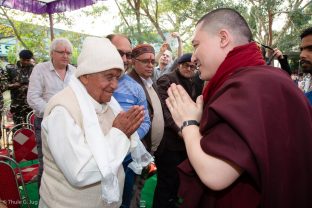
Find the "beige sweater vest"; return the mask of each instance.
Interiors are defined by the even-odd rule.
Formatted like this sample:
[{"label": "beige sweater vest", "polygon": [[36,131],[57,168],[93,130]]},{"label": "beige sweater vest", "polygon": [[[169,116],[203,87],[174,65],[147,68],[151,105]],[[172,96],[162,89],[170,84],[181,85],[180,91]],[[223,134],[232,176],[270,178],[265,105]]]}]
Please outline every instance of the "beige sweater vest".
[{"label": "beige sweater vest", "polygon": [[[51,153],[47,143],[47,139],[42,132],[42,137],[44,170],[41,183],[40,192],[41,198],[48,207],[55,208],[97,208],[120,207],[121,201],[117,205],[113,206],[104,205],[104,204],[101,198],[101,186],[100,182],[81,188],[72,186],[66,179],[61,171],[56,164]],[[52,97],[47,106],[45,111],[44,118],[48,116],[54,107],[61,106],[65,108],[70,114],[78,126],[83,130],[82,125],[82,116],[78,102],[71,88],[67,87],[64,90]],[[106,112],[102,114],[97,114],[100,121],[105,121],[106,124],[110,123],[111,128],[114,118],[112,110],[110,109],[109,117]],[[122,195],[124,180],[124,171],[121,164],[118,174],[118,176],[120,191],[120,197]],[[109,128],[101,122],[101,127],[104,134],[108,132]],[[66,160],[66,155],[64,155],[64,160]]]}]

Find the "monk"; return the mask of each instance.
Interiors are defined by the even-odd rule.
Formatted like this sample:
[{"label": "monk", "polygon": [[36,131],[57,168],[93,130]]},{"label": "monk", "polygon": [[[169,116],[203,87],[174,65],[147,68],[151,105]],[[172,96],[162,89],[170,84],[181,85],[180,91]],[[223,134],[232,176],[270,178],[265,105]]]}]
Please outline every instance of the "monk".
[{"label": "monk", "polygon": [[179,165],[181,184],[179,190],[182,203],[181,207],[256,208],[269,208],[312,207],[312,199],[310,195],[310,188],[312,184],[312,109],[306,97],[293,83],[287,74],[280,69],[266,66],[257,45],[252,41],[252,35],[248,25],[243,17],[233,9],[221,8],[208,13],[198,21],[192,42],[194,49],[192,60],[198,64],[201,75],[201,79],[210,81],[203,91],[203,96],[199,96],[195,103],[181,86],[172,84],[168,91],[169,98],[165,101],[176,124],[180,127],[187,151],[188,159]]}]

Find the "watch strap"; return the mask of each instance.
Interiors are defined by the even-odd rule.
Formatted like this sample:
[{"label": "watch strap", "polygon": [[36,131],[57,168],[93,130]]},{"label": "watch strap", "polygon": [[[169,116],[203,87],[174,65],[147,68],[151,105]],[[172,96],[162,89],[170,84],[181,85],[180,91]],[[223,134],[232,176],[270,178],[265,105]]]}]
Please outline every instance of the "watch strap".
[{"label": "watch strap", "polygon": [[182,129],[187,126],[194,125],[199,126],[199,122],[198,122],[195,120],[187,120],[186,122],[185,120],[180,128],[181,133],[182,131]]}]

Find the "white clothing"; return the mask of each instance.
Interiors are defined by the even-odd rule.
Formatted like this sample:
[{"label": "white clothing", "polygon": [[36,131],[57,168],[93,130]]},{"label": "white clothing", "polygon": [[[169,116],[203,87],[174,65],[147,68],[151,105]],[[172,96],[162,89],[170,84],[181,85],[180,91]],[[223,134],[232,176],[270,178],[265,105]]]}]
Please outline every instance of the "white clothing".
[{"label": "white clothing", "polygon": [[51,61],[39,63],[33,69],[29,79],[29,83],[27,95],[27,101],[29,105],[35,112],[35,116],[42,118],[46,106],[51,97],[63,89],[68,85],[70,80],[72,76],[74,76],[75,67],[71,65],[68,65],[64,81],[60,78],[53,65]]},{"label": "white clothing", "polygon": [[[122,162],[129,150],[130,146],[130,142],[126,135],[117,128],[112,127],[113,120],[120,111],[121,107],[113,97],[111,102],[106,105],[97,103],[87,92],[81,83],[75,77],[70,82],[70,87],[66,88],[51,99],[46,110],[44,119],[42,123],[43,132],[44,156],[45,171],[43,177],[43,181],[41,189],[43,204],[55,205],[59,206],[60,202],[67,201],[61,196],[54,200],[48,197],[50,191],[57,189],[57,186],[63,186],[67,193],[68,203],[73,206],[79,204],[79,207],[85,207],[82,201],[89,200],[94,201],[94,204],[88,204],[88,207],[118,207],[121,202],[121,195],[123,187],[124,175],[122,166]],[[139,139],[138,135],[136,132],[131,138],[132,151],[136,154],[134,167],[140,169],[151,161],[151,157],[146,151],[139,148],[143,146]],[[57,182],[56,177],[65,179]],[[73,194],[80,195],[76,200]],[[61,100],[63,97],[67,97],[67,101]],[[102,198],[101,202],[97,201]]]}]

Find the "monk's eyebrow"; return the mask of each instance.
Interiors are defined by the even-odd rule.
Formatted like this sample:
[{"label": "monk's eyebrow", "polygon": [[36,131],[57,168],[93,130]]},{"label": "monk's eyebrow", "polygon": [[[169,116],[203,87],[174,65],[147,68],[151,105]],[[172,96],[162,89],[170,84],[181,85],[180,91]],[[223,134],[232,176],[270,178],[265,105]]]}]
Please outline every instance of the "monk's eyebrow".
[{"label": "monk's eyebrow", "polygon": [[307,45],[309,46],[300,47],[300,51],[305,50],[311,50],[312,52],[312,45]]}]

